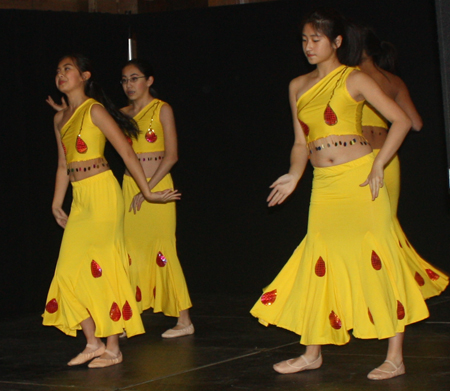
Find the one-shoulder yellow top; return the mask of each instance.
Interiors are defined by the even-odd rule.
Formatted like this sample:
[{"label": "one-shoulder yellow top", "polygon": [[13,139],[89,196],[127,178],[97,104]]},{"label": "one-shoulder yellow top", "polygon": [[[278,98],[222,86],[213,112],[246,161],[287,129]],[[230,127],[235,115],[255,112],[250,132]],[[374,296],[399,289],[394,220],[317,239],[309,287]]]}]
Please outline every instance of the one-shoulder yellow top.
[{"label": "one-shoulder yellow top", "polygon": [[330,73],[302,95],[297,102],[297,114],[308,143],[332,135],[358,135],[362,136],[361,124],[362,108],[364,104],[364,100],[359,102],[355,101],[348,92],[346,85],[346,81],[351,72],[355,71],[355,68],[341,65]]},{"label": "one-shoulder yellow top", "polygon": [[389,126],[388,125],[388,121],[371,105],[367,102],[365,102],[362,112],[362,126],[370,126],[383,128],[387,130]]},{"label": "one-shoulder yellow top", "polygon": [[85,161],[103,157],[106,140],[105,136],[97,126],[93,124],[91,117],[91,109],[93,105],[98,104],[102,105],[96,100],[89,98],[78,107],[68,121],[60,131],[62,144],[66,157],[67,164],[78,161]]},{"label": "one-shoulder yellow top", "polygon": [[141,132],[139,135],[137,140],[133,139],[132,142],[132,147],[136,154],[142,153],[162,151],[165,150],[163,126],[160,121],[160,114],[161,108],[165,102],[158,99],[153,99],[150,103],[143,108],[134,118]]}]

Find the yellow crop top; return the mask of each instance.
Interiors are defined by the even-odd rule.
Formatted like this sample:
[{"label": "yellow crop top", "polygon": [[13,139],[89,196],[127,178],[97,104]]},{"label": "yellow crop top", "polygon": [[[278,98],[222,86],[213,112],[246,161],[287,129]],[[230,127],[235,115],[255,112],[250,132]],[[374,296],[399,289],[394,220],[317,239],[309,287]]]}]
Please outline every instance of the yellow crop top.
[{"label": "yellow crop top", "polygon": [[297,114],[308,143],[331,135],[358,135],[362,136],[361,123],[362,108],[365,101],[356,102],[349,93],[346,86],[346,81],[351,72],[355,71],[355,68],[341,65],[330,73],[302,95],[297,102]]},{"label": "yellow crop top", "polygon": [[160,111],[165,102],[158,99],[153,99],[150,103],[141,110],[134,118],[141,132],[139,135],[137,140],[133,139],[132,144],[133,149],[137,154],[141,153],[163,151],[165,150],[164,139],[164,134],[163,127],[160,121]]},{"label": "yellow crop top", "polygon": [[93,124],[90,113],[93,105],[101,103],[91,98],[81,104],[60,131],[63,148],[65,152],[67,164],[78,161],[85,161],[97,158],[103,157],[106,138],[99,128]]},{"label": "yellow crop top", "polygon": [[362,112],[362,126],[369,126],[378,127],[386,129],[388,129],[388,122],[370,103],[366,102],[365,103]]}]

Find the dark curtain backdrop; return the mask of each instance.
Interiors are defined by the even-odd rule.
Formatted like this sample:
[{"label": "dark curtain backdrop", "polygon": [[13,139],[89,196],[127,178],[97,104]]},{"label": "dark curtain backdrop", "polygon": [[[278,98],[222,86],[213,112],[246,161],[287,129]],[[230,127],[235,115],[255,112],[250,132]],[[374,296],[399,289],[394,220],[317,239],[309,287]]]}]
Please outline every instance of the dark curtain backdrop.
[{"label": "dark curtain backdrop", "polygon": [[[155,66],[155,90],[174,107],[179,135],[180,160],[173,172],[176,187],[183,193],[183,200],[178,203],[178,245],[180,257],[191,292],[206,294],[217,292],[228,294],[254,292],[256,301],[262,287],[271,281],[303,238],[306,230],[312,171],[309,167],[295,193],[286,204],[269,210],[265,201],[271,183],[288,169],[293,135],[287,92],[289,80],[310,69],[302,56],[298,23],[309,7],[307,1],[288,1],[128,16],[122,15],[0,10],[2,113],[1,169],[2,173],[1,229],[2,233],[1,317],[42,310],[57,258],[62,231],[54,221],[50,210],[56,165],[55,137],[52,128],[53,111],[44,102],[48,94],[59,97],[53,82],[58,59],[67,52],[82,51],[94,61],[98,79],[118,105],[125,105],[125,99],[118,81],[127,53],[126,41],[129,24],[137,35],[139,56],[148,58]],[[402,164],[402,192],[399,210],[400,220],[411,242],[423,256],[439,267],[450,270],[448,237],[449,222],[444,131],[434,4],[432,0],[380,0],[374,2],[316,1],[315,5],[334,5],[346,15],[372,24],[382,38],[393,42],[398,48],[401,73],[424,120],[423,131],[408,136],[400,152]],[[115,153],[109,149],[108,156],[119,179],[123,168]],[[65,206],[70,208],[70,193]]]}]

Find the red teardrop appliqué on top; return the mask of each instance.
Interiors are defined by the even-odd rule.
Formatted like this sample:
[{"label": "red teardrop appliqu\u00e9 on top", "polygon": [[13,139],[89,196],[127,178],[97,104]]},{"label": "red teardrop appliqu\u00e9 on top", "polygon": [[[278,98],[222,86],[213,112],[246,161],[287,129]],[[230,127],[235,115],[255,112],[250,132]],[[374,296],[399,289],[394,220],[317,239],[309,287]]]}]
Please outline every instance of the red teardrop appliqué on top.
[{"label": "red teardrop appliqu\u00e9 on top", "polygon": [[303,131],[306,136],[308,136],[310,131],[308,125],[307,125],[302,121],[299,119],[300,124]]},{"label": "red teardrop appliqu\u00e9 on top", "polygon": [[404,307],[401,302],[397,300],[397,318],[400,320],[404,319],[405,315],[405,311]]},{"label": "red teardrop appliqu\u00e9 on top", "polygon": [[439,279],[440,277],[439,275],[430,269],[426,269],[426,271],[428,275],[429,278],[433,281],[435,281]]},{"label": "red teardrop appliqu\u00e9 on top", "polygon": [[121,312],[117,303],[114,302],[111,307],[110,312],[110,317],[113,321],[117,322],[119,320],[121,316]]},{"label": "red teardrop appliqu\u00e9 on top", "polygon": [[419,286],[423,286],[425,283],[425,282],[422,276],[417,272],[415,274],[415,279]]},{"label": "red teardrop appliqu\u00e9 on top", "polygon": [[136,301],[139,302],[142,300],[142,296],[141,291],[139,287],[140,286],[136,286]]},{"label": "red teardrop appliqu\u00e9 on top", "polygon": [[261,301],[263,305],[269,306],[273,304],[276,300],[277,296],[277,289],[264,293],[261,297]]},{"label": "red teardrop appliqu\u00e9 on top", "polygon": [[339,329],[342,327],[342,323],[340,319],[337,314],[333,313],[335,312],[333,311],[332,310],[329,316],[330,323],[333,328],[338,330]]},{"label": "red teardrop appliqu\u00e9 on top", "polygon": [[328,104],[324,112],[324,119],[326,124],[330,126],[335,125],[337,124],[338,120],[337,116],[330,106]]},{"label": "red teardrop appliqu\u00e9 on top", "polygon": [[46,310],[47,312],[52,314],[56,312],[58,309],[58,304],[56,300],[57,299],[51,299],[46,305]]},{"label": "red teardrop appliqu\u00e9 on top", "polygon": [[323,277],[326,273],[326,266],[324,260],[320,256],[318,260],[316,263],[315,268],[315,274],[320,277]]},{"label": "red teardrop appliqu\u00e9 on top", "polygon": [[375,270],[379,270],[382,268],[382,264],[380,259],[378,255],[375,251],[372,251],[371,260],[372,265]]},{"label": "red teardrop appliqu\u00e9 on top", "polygon": [[102,276],[102,269],[98,263],[94,260],[92,260],[91,265],[91,272],[94,278],[98,278]]},{"label": "red teardrop appliqu\u00e9 on top", "polygon": [[131,138],[127,136],[126,137],[126,138],[128,142],[132,147],[133,143],[133,142]]},{"label": "red teardrop appliqu\u00e9 on top", "polygon": [[80,153],[86,153],[88,149],[87,144],[82,140],[80,135],[77,136],[76,145],[76,150]]},{"label": "red teardrop appliqu\u00e9 on top", "polygon": [[126,321],[130,319],[131,319],[132,315],[133,315],[132,310],[128,302],[127,300],[122,309],[122,311],[124,320]]},{"label": "red teardrop appliqu\u00e9 on top", "polygon": [[160,251],[157,256],[156,261],[158,266],[163,267],[166,265],[167,261],[163,254]]},{"label": "red teardrop appliqu\u00e9 on top", "polygon": [[157,136],[153,130],[149,130],[145,135],[146,142],[153,143],[157,140]]}]

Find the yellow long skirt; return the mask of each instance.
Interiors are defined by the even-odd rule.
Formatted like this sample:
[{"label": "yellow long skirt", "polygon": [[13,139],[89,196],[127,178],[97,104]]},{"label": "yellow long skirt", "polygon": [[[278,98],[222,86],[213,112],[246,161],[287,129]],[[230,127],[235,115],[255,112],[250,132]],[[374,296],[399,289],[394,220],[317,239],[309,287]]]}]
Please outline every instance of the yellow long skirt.
[{"label": "yellow long skirt", "polygon": [[[127,211],[134,196],[140,191],[135,182],[130,176],[125,175],[122,187],[126,207],[124,223],[125,244],[130,257],[130,274],[131,284],[135,294],[139,310],[142,311],[153,307],[153,312],[162,312],[168,316],[179,317],[179,312],[192,306],[184,275],[177,255],[175,229],[176,231],[176,209],[175,202],[160,204],[144,202],[140,210],[136,214]],[[159,191],[174,187],[171,175],[167,174],[152,191]]]},{"label": "yellow long skirt", "polygon": [[145,332],[129,281],[128,272],[128,257],[124,247],[123,228],[124,205],[119,184],[110,170],[105,172],[73,183],[73,200],[69,217],[64,233],[59,256],[54,277],[51,283],[43,316],[43,325],[55,326],[68,335],[75,336],[77,331],[81,329],[80,323],[91,316],[96,324],[95,337],[106,337],[126,331],[129,337]]},{"label": "yellow long skirt", "polygon": [[[422,293],[425,299],[438,295],[448,286],[449,278],[444,273],[424,260],[416,251],[408,240],[400,224],[397,216],[397,212],[400,193],[400,164],[398,156],[396,154],[386,167],[384,173],[384,181],[389,195],[392,217],[394,226],[394,230],[399,239],[399,243],[404,256],[409,267],[420,287]],[[374,149],[375,156],[379,153],[380,149]],[[428,275],[429,278],[424,278]]]},{"label": "yellow long skirt", "polygon": [[[264,325],[273,324],[301,335],[301,343],[305,345],[344,344],[350,340],[349,330],[353,329],[353,336],[360,338],[388,338],[404,331],[405,326],[428,317],[428,310],[420,290],[419,284],[409,270],[395,232],[390,212],[389,197],[385,187],[381,189],[378,199],[372,200],[369,186],[363,187],[358,186],[365,181],[372,167],[374,157],[372,153],[348,163],[330,167],[315,168],[309,215],[307,235],[273,282],[264,289],[264,293],[250,312]],[[423,279],[431,279],[427,274]]]}]

